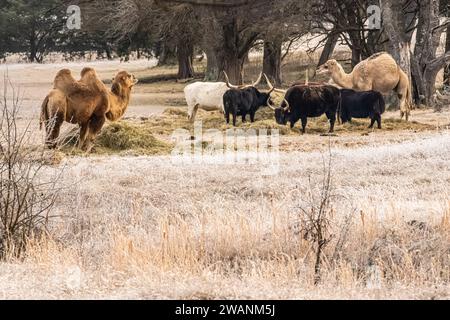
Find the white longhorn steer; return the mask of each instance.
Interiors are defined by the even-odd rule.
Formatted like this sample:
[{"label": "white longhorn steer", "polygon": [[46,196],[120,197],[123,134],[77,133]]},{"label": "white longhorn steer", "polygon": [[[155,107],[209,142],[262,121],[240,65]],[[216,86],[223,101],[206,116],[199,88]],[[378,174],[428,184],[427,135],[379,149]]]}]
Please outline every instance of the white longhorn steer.
[{"label": "white longhorn steer", "polygon": [[[226,82],[197,82],[187,85],[184,89],[185,98],[188,106],[188,119],[192,122],[194,122],[198,109],[200,108],[206,111],[220,111],[224,114],[223,97],[225,92],[232,88],[242,88],[246,86],[234,86],[229,83],[228,77],[225,73]],[[262,77],[262,72],[257,81],[250,86],[255,86],[259,84]]]}]

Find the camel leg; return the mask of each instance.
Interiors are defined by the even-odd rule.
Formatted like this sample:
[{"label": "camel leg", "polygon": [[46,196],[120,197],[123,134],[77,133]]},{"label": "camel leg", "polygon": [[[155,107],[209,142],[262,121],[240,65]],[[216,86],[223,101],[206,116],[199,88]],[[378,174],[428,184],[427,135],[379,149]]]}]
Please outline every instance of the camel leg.
[{"label": "camel leg", "polygon": [[93,115],[90,120],[88,126],[89,127],[88,132],[88,136],[86,140],[85,149],[86,152],[90,152],[92,148],[95,137],[98,135],[102,128],[106,120],[106,118],[103,114],[102,116]]},{"label": "camel leg", "polygon": [[409,120],[409,112],[406,99],[406,94],[400,94],[399,92],[398,96],[400,100],[400,109],[401,118],[402,120],[405,115],[406,122],[407,121]]},{"label": "camel leg", "polygon": [[89,133],[89,123],[84,123],[79,126],[81,126],[80,131],[80,135],[78,144],[78,148],[84,150],[84,146]]},{"label": "camel leg", "polygon": [[46,124],[46,140],[45,145],[50,149],[55,149],[57,145],[57,141],[56,141],[59,136],[60,132],[60,129],[64,121],[64,114],[61,112],[57,112]]}]

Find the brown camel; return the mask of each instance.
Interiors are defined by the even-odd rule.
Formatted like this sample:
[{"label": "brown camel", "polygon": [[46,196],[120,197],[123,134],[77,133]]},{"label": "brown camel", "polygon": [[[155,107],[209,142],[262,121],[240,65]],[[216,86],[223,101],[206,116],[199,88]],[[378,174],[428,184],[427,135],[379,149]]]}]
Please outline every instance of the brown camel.
[{"label": "brown camel", "polygon": [[81,79],[77,82],[72,75],[70,70],[64,69],[58,72],[54,81],[54,87],[46,97],[42,105],[41,112],[41,129],[44,122],[46,126],[46,145],[50,148],[55,148],[57,139],[59,135],[61,126],[64,121],[80,125],[80,136],[78,144],[79,148],[89,152],[92,147],[92,142],[98,134],[103,126],[106,120],[115,121],[119,120],[125,112],[129,103],[132,88],[138,81],[134,76],[125,71],[119,72],[113,79],[111,91],[108,89],[98,77],[94,69],[90,68],[84,68],[81,73]]},{"label": "brown camel", "polygon": [[330,60],[318,68],[317,74],[328,74],[337,85],[343,88],[349,89],[353,89],[357,91],[367,91],[374,90],[379,92],[387,96],[391,91],[395,91],[400,99],[400,103],[401,119],[404,115],[408,121],[412,105],[411,96],[411,91],[409,79],[405,72],[399,67],[391,55],[385,52],[380,52],[359,63],[350,74],[346,73],[341,65],[335,60]]}]

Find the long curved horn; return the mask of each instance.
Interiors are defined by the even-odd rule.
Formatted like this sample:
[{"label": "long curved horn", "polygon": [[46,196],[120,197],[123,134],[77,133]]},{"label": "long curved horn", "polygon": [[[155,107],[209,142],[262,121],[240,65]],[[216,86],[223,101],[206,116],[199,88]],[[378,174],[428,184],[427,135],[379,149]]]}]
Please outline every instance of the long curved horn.
[{"label": "long curved horn", "polygon": [[287,111],[291,108],[290,107],[289,103],[286,98],[285,98],[282,100],[286,103],[286,107],[282,110]]},{"label": "long curved horn", "polygon": [[269,94],[273,92],[274,90],[275,92],[275,87],[274,87],[265,73],[263,74],[270,89]]},{"label": "long curved horn", "polygon": [[228,76],[226,72],[224,70],[223,73],[225,77],[225,81],[228,88],[233,89],[239,89],[239,87],[234,85],[230,84]]},{"label": "long curved horn", "polygon": [[266,105],[270,107],[269,108],[275,111],[277,108],[270,103],[271,99],[270,95],[267,101]]},{"label": "long curved horn", "polygon": [[255,80],[257,81],[253,83],[252,86],[255,87],[261,82],[263,74],[263,72],[261,72],[257,80]]}]

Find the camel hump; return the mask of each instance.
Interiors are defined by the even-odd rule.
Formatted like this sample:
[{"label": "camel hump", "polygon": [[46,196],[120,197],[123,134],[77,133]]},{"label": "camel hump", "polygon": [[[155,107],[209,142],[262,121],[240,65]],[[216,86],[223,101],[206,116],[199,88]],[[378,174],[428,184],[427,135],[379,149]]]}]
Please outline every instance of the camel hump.
[{"label": "camel hump", "polygon": [[82,79],[87,73],[92,73],[96,74],[95,70],[93,68],[89,67],[84,67],[81,72],[80,74]]},{"label": "camel hump", "polygon": [[378,58],[383,55],[389,55],[390,57],[390,54],[386,52],[382,51],[383,52],[379,52],[374,54],[367,59],[368,61],[377,59]]},{"label": "camel hump", "polygon": [[53,84],[54,84],[54,89],[59,89],[64,91],[65,90],[67,86],[69,86],[76,81],[71,72],[71,70],[67,69],[61,69],[61,70],[57,72],[56,76],[55,76]]},{"label": "camel hump", "polygon": [[71,70],[67,69],[61,69],[56,75],[54,81],[54,89],[60,90],[62,92],[67,96],[70,96],[76,94],[80,94],[89,93],[89,88],[84,84],[76,80],[73,76]]},{"label": "camel hump", "polygon": [[89,67],[85,67],[81,72],[81,79],[79,82],[87,87],[92,91],[93,91],[98,94],[100,93],[103,94],[107,93],[107,89],[103,82],[101,81],[96,72],[95,69]]}]

